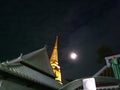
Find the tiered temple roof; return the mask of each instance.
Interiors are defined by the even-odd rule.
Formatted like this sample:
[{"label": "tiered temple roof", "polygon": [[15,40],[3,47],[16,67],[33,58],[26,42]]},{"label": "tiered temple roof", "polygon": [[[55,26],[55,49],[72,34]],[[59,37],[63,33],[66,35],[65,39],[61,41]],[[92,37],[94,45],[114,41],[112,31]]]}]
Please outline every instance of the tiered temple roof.
[{"label": "tiered temple roof", "polygon": [[[49,60],[46,49],[46,47],[43,48],[33,52],[19,57],[13,60],[1,63],[0,66],[0,72],[1,76],[5,77],[3,76],[9,77],[10,75],[10,78],[19,78],[19,80],[22,80],[30,82],[35,86],[34,84],[38,84],[38,88],[39,90],[42,86],[47,87],[49,88],[46,88],[52,90],[50,89],[56,90],[61,86],[58,82],[54,80],[55,78],[55,74],[54,74],[50,65]],[[33,86],[32,88],[34,88]],[[44,89],[43,87],[42,89]]]}]

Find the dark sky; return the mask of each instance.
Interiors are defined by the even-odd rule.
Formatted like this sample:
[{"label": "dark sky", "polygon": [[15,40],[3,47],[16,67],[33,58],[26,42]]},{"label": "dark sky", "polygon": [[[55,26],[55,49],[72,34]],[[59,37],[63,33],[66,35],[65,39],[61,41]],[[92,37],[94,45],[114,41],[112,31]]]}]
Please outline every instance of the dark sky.
[{"label": "dark sky", "polygon": [[[73,0],[67,1],[58,1],[42,0],[44,1],[38,0],[1,0],[0,3],[0,57],[1,61],[8,60],[18,57],[21,53],[26,54],[30,52],[41,48],[45,45],[49,46],[48,47],[48,54],[50,55],[52,48],[53,47],[56,35],[60,36],[59,37],[59,58],[62,74],[63,77],[67,79],[74,79],[82,77],[90,76],[94,74],[104,65],[102,64],[98,64],[97,61],[98,56],[97,53],[97,49],[103,45],[105,45],[109,47],[113,50],[114,53],[118,54],[120,49],[120,41],[119,43],[120,37],[120,0],[81,0],[77,1]],[[76,61],[71,61],[69,57],[68,56],[71,51],[76,51],[79,55],[78,60]]]}]

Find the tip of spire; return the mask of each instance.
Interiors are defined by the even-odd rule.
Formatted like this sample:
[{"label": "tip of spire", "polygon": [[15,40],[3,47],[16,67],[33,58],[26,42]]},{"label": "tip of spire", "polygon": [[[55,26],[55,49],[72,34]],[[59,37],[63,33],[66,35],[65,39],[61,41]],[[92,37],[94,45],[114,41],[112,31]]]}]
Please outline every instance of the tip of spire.
[{"label": "tip of spire", "polygon": [[58,36],[56,36],[56,39],[54,48],[57,48],[58,46]]}]

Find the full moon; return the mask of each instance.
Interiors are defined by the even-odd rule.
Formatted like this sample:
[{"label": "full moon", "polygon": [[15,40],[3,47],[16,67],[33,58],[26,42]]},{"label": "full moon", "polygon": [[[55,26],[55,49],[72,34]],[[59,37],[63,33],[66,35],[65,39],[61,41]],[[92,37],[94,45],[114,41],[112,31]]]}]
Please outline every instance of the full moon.
[{"label": "full moon", "polygon": [[70,55],[70,58],[74,60],[77,58],[77,54],[74,52],[73,51]]}]

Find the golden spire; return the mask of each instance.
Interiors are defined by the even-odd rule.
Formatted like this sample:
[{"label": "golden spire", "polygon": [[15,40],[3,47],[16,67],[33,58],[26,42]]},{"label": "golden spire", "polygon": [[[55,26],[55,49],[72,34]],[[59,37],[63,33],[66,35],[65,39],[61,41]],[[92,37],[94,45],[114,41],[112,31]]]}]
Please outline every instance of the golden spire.
[{"label": "golden spire", "polygon": [[56,36],[56,39],[55,44],[53,49],[52,54],[50,58],[50,63],[54,72],[56,76],[55,81],[56,79],[59,83],[63,83],[61,81],[61,74],[60,67],[58,63],[58,36]]}]

